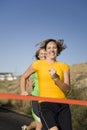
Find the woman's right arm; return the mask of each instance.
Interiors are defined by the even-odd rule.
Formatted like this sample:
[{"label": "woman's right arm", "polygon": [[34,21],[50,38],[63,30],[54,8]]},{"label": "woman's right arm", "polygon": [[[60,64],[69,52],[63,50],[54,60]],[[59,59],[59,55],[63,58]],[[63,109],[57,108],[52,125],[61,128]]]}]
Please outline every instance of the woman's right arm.
[{"label": "woman's right arm", "polygon": [[28,95],[28,92],[26,90],[26,80],[31,74],[35,72],[34,68],[33,68],[31,64],[21,77],[20,82],[20,87],[22,96],[23,95]]}]

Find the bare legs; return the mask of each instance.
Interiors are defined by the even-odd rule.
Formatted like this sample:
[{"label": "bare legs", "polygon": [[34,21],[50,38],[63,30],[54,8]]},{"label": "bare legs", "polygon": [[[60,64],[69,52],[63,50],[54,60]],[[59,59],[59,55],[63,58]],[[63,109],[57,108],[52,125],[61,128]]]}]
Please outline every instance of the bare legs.
[{"label": "bare legs", "polygon": [[55,126],[49,129],[50,130],[59,130],[58,127]]},{"label": "bare legs", "polygon": [[36,122],[35,121],[31,122],[31,123],[28,127],[27,125],[27,130],[32,130],[30,129],[36,128],[36,130],[41,130],[42,129],[42,125],[41,122]]}]

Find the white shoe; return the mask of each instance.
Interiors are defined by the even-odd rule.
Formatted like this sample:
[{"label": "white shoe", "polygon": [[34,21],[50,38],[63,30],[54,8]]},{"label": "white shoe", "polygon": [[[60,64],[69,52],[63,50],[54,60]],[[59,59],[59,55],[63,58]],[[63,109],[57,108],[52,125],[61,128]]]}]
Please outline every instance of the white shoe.
[{"label": "white shoe", "polygon": [[24,124],[21,128],[23,129],[21,130],[27,130],[27,126],[25,125]]}]

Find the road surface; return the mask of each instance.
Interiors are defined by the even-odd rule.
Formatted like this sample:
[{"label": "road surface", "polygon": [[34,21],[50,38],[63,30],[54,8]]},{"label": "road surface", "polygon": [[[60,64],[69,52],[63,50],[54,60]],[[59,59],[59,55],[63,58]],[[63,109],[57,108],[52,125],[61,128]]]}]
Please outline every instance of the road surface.
[{"label": "road surface", "polygon": [[2,107],[0,107],[0,130],[21,130],[21,126],[25,124],[26,125],[28,125],[32,120],[32,118],[30,118],[21,114],[17,113]]}]

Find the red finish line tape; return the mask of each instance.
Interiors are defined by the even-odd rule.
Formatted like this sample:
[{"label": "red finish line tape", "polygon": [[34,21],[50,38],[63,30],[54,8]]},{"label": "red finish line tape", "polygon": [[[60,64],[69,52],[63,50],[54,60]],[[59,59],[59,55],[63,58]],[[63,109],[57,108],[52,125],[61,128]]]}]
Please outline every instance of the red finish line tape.
[{"label": "red finish line tape", "polygon": [[51,98],[47,98],[36,96],[32,96],[28,95],[30,96],[25,96],[17,94],[0,94],[0,98],[10,99],[21,100],[33,100],[38,101],[38,100],[42,101],[51,102],[62,103],[66,104],[67,102],[67,104],[80,105],[87,106],[87,100],[81,100],[67,99],[63,99]]}]

